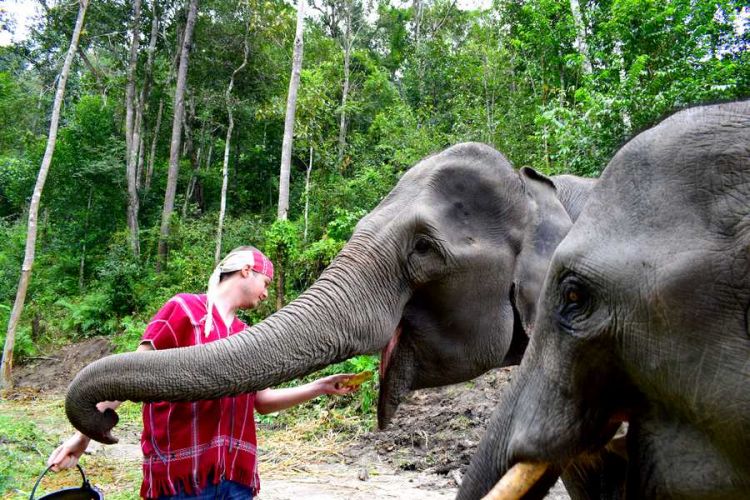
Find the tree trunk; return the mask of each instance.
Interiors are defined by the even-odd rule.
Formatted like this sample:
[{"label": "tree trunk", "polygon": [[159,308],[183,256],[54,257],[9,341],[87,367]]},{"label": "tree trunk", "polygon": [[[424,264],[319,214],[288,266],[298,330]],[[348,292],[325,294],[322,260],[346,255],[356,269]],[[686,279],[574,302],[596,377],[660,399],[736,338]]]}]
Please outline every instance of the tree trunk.
[{"label": "tree trunk", "polygon": [[160,99],[156,122],[153,133],[149,159],[144,182],[144,191],[147,192],[149,191],[154,169],[155,156],[162,119],[164,104],[163,99]]},{"label": "tree trunk", "polygon": [[296,108],[296,104],[303,54],[304,0],[300,0],[298,4],[297,20],[293,54],[293,63],[290,80],[287,100],[282,150],[280,173],[278,209],[277,218],[283,220],[288,219],[289,193],[290,170]]},{"label": "tree trunk", "polygon": [[79,270],[79,291],[83,291],[85,272],[85,267],[87,243],[86,234],[87,236],[88,231],[90,215],[92,203],[93,192],[93,188],[90,188],[85,219],[83,229],[83,234],[84,236],[81,247],[81,256]]},{"label": "tree trunk", "polygon": [[310,180],[311,172],[313,167],[314,153],[312,142],[311,141],[309,151],[309,163],[306,172],[305,186],[304,195],[305,199],[304,218],[304,224],[303,241],[307,242],[308,228],[309,202]]},{"label": "tree trunk", "polygon": [[222,248],[222,239],[223,225],[225,216],[228,181],[228,167],[230,152],[230,145],[234,122],[232,112],[228,105],[228,114],[229,112],[227,131],[225,141],[222,175],[222,182],[219,219],[218,220],[215,253],[215,265],[218,265],[221,258]]},{"label": "tree trunk", "polygon": [[170,229],[170,220],[173,212],[179,167],[179,156],[181,145],[182,124],[184,112],[184,99],[187,81],[188,59],[198,7],[198,0],[190,0],[189,9],[181,51],[174,101],[174,109],[168,175],[160,229],[160,235],[158,245],[157,272],[161,272],[166,267],[168,251],[167,245]]},{"label": "tree trunk", "polygon": [[135,117],[136,97],[136,83],[135,83],[140,33],[141,0],[135,0],[133,4],[132,38],[127,76],[126,97],[126,172],[128,191],[128,199],[127,218],[131,251],[136,258],[140,255],[138,222],[139,202],[137,187],[137,150],[139,142],[139,134],[136,133],[136,129],[139,125]]},{"label": "tree trunk", "polygon": [[214,142],[213,133],[209,139],[210,142],[208,150],[207,157],[205,164],[206,169],[210,169],[212,159],[214,144]]},{"label": "tree trunk", "polygon": [[[286,110],[280,172],[278,207],[277,217],[280,221],[288,219],[290,172],[297,95],[298,91],[303,54],[304,0],[299,0],[293,54],[293,62],[289,86]],[[276,256],[276,310],[282,309],[284,302],[284,257],[280,253]]]},{"label": "tree trunk", "polygon": [[135,130],[139,137],[138,149],[137,172],[137,181],[138,189],[142,189],[144,185],[143,167],[145,162],[144,137],[145,120],[144,116],[148,107],[148,103],[152,81],[152,75],[154,56],[158,35],[159,18],[158,15],[157,0],[152,0],[152,21],[149,45],[147,52],[147,59],[143,85],[141,89],[140,96],[136,113],[136,122],[138,125]]},{"label": "tree trunk", "polygon": [[[250,28],[248,25],[248,29],[245,34],[244,45],[244,53],[243,62],[232,73],[225,95],[225,99],[228,116],[228,123],[225,144],[222,173],[222,183],[220,209],[217,231],[215,255],[215,265],[218,265],[221,258],[223,225],[226,211],[226,203],[228,183],[228,171],[232,132],[234,127],[233,110],[231,99],[231,94],[233,89],[235,77],[247,64],[249,53],[249,43],[248,36]],[[212,148],[211,146],[208,157],[209,167]]]},{"label": "tree trunk", "polygon": [[583,70],[585,75],[590,75],[592,72],[592,67],[589,55],[588,45],[586,39],[585,28],[580,9],[579,0],[570,0],[570,6],[574,21],[576,32],[576,40],[575,44],[577,49],[583,57]]},{"label": "tree trunk", "polygon": [[[421,51],[421,25],[423,14],[423,5],[422,0],[414,0],[414,36],[415,52],[417,60],[417,84],[418,88],[417,105],[420,106],[423,104],[424,90],[424,79],[425,67]],[[418,123],[418,127],[422,124]]]},{"label": "tree trunk", "polygon": [[343,44],[344,54],[344,79],[342,93],[341,109],[340,124],[338,142],[338,162],[339,168],[343,169],[342,161],[346,145],[346,130],[347,126],[346,117],[346,108],[349,90],[350,78],[350,61],[352,44],[351,25],[352,20],[351,17],[352,0],[344,0],[345,9],[344,18],[345,24]]},{"label": "tree trunk", "polygon": [[77,50],[81,60],[84,64],[89,70],[94,77],[101,93],[104,96],[106,101],[107,86],[105,82],[105,79],[101,73],[91,62],[86,55],[84,47],[79,46]]},{"label": "tree trunk", "polygon": [[494,117],[495,95],[494,85],[491,87],[489,83],[491,68],[486,51],[483,55],[483,69],[482,78],[485,97],[485,106],[487,130],[485,142],[492,144],[494,136]]},{"label": "tree trunk", "polygon": [[[135,110],[135,118],[133,126],[133,131],[131,141],[131,153],[128,159],[128,164],[129,172],[132,172],[135,182],[135,189],[136,199],[138,199],[138,191],[140,182],[139,177],[138,163],[141,152],[140,148],[142,144],[143,110],[143,105],[141,99],[143,97],[141,92],[141,96],[137,98],[134,104]],[[139,206],[137,206],[135,222],[137,227],[137,217],[139,209]]]},{"label": "tree trunk", "polygon": [[[627,82],[627,75],[625,67],[625,61],[622,52],[622,43],[620,40],[616,40],[614,45],[613,52],[619,64],[619,76],[621,91],[626,89]],[[621,115],[626,134],[630,133],[632,129],[632,121],[627,107],[623,107],[621,111]]]},{"label": "tree trunk", "polygon": [[144,127],[141,121],[141,124],[139,138],[138,152],[137,167],[137,179],[138,191],[142,190],[143,186],[143,169],[145,162],[145,148]]},{"label": "tree trunk", "polygon": [[0,364],[0,388],[12,388],[12,377],[13,351],[17,326],[22,312],[34,260],[37,228],[37,218],[40,200],[55,148],[61,110],[67,81],[74,56],[77,51],[78,43],[86,11],[90,0],[80,0],[78,14],[70,45],[59,77],[53,107],[47,144],[30,203],[29,208],[28,227],[24,258],[16,296],[9,320],[2,360]]},{"label": "tree trunk", "polygon": [[276,302],[275,306],[277,311],[281,310],[284,306],[285,302],[285,292],[284,294],[285,282],[284,270],[285,256],[283,251],[277,251],[274,260],[276,262],[275,269]]},{"label": "tree trunk", "polygon": [[188,111],[187,115],[183,114],[183,123],[185,143],[185,151],[190,161],[192,172],[191,177],[187,185],[181,214],[183,219],[186,217],[190,200],[193,196],[195,189],[199,171],[199,157],[200,151],[196,152],[193,125],[195,122],[195,108],[194,95],[189,99],[188,106]]}]

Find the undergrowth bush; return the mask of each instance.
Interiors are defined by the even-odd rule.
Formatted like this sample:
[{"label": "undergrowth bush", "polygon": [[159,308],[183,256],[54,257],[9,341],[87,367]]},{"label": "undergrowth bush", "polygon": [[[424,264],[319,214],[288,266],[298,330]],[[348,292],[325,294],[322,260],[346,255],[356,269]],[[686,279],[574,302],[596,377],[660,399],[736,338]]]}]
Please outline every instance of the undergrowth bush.
[{"label": "undergrowth bush", "polygon": [[60,299],[54,304],[65,309],[64,319],[61,325],[64,331],[71,332],[76,337],[80,336],[87,337],[95,335],[109,335],[115,333],[118,324],[117,317],[111,313],[113,308],[110,295],[104,290],[95,290],[73,301],[66,299]]}]

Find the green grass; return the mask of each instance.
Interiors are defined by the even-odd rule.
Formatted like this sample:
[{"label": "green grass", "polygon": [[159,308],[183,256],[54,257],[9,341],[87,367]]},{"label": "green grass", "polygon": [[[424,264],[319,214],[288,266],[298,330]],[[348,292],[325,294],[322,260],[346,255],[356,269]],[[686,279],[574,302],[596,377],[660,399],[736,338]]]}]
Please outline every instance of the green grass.
[{"label": "green grass", "polygon": [[0,492],[6,497],[7,493],[17,490],[25,484],[33,486],[33,482],[43,468],[41,465],[46,459],[44,452],[51,448],[51,444],[34,422],[24,419],[20,419],[15,416],[2,414],[0,420]]},{"label": "green grass", "polygon": [[[72,434],[73,430],[64,415],[62,397],[23,397],[16,399],[0,399],[0,499],[28,499],[36,480],[45,469],[48,457],[61,442]],[[107,499],[122,500],[138,498],[141,477],[140,460],[122,460],[99,454],[85,454],[79,461],[91,483],[102,489]],[[57,473],[47,473],[36,493],[36,497],[67,487],[81,485],[81,479],[77,469]],[[118,411],[120,417],[119,432],[131,432],[140,427],[140,405],[126,402]]]}]

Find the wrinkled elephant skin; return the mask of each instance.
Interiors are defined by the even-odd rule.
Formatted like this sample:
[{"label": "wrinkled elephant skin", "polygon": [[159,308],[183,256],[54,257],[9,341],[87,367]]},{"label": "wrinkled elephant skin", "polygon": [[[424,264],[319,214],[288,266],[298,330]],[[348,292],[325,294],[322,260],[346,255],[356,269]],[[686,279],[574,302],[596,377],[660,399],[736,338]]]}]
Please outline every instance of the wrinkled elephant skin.
[{"label": "wrinkled elephant skin", "polygon": [[157,352],[123,354],[103,359],[84,369],[70,386],[65,408],[73,425],[93,438],[109,442],[114,415],[96,413],[94,405],[101,400],[171,401],[204,399],[262,389],[356,355],[386,349],[381,365],[380,425],[387,423],[402,397],[408,390],[468,380],[491,368],[517,362],[525,349],[539,291],[553,251],[580,212],[594,181],[567,176],[547,178],[528,168],[516,172],[502,155],[488,146],[467,142],[427,158],[408,171],[381,204],[359,222],[350,241],[310,289],[280,311],[240,335],[204,346]]},{"label": "wrinkled elephant skin", "polygon": [[748,326],[750,299],[750,101],[690,108],[672,116],[628,142],[610,162],[576,223],[554,253],[539,301],[535,328],[519,371],[498,406],[459,492],[459,499],[479,499],[512,464],[522,461],[551,463],[554,469],[531,497],[538,498],[570,460],[581,461],[606,443],[620,423],[628,420],[626,481],[622,495],[628,498],[750,498],[750,334]]}]

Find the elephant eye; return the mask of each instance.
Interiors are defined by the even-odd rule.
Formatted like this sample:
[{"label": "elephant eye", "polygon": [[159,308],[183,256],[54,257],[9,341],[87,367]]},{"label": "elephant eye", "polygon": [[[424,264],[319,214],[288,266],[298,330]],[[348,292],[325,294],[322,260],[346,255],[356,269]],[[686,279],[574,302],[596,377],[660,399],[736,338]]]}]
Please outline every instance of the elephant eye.
[{"label": "elephant eye", "polygon": [[580,280],[572,276],[565,277],[561,284],[561,293],[562,303],[560,309],[560,317],[565,323],[569,323],[583,315],[587,314],[591,307],[591,297],[587,288]]},{"label": "elephant eye", "polygon": [[420,254],[424,254],[428,252],[430,248],[430,243],[424,238],[419,238],[416,242],[414,247],[416,252]]},{"label": "elephant eye", "polygon": [[581,302],[580,301],[581,297],[581,293],[577,290],[573,289],[566,291],[566,298],[565,296],[566,301],[568,304]]}]

